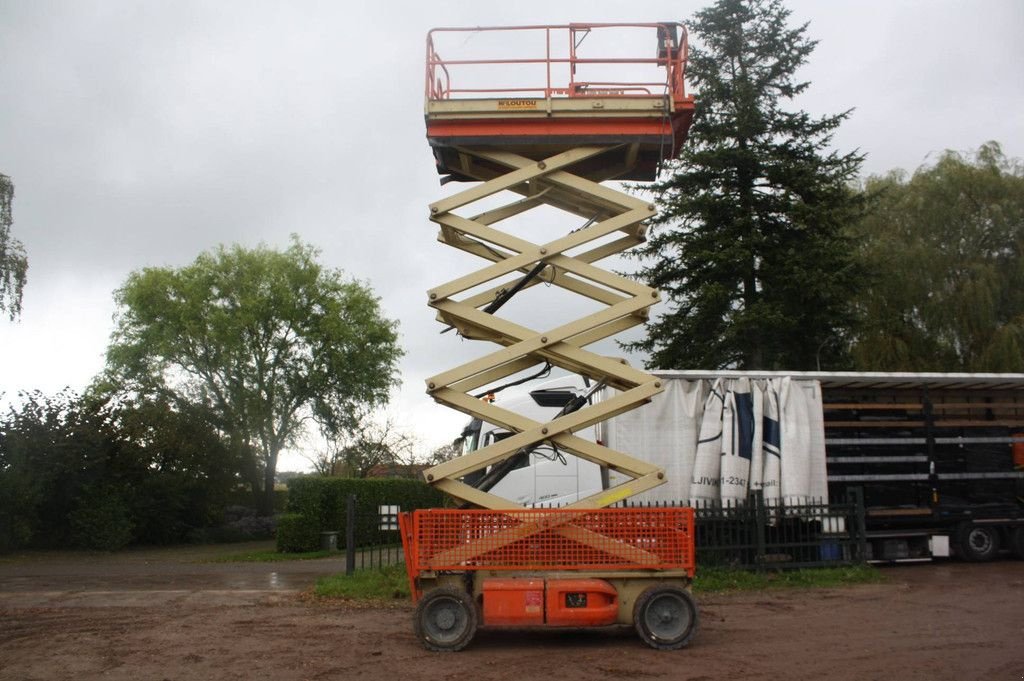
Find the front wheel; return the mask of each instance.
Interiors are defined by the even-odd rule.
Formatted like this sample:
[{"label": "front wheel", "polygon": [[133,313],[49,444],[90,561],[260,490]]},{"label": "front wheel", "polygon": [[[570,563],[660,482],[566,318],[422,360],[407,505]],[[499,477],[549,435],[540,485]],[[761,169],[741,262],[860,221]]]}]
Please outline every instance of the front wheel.
[{"label": "front wheel", "polygon": [[675,650],[687,645],[695,634],[698,627],[698,611],[692,598],[686,590],[675,586],[652,586],[643,592],[636,602],[633,616],[635,629],[640,638],[650,647],[661,650]]},{"label": "front wheel", "polygon": [[433,651],[458,651],[467,646],[474,636],[478,625],[476,606],[468,593],[455,587],[444,586],[431,590],[421,598],[414,616],[414,628],[416,634],[426,649]]}]

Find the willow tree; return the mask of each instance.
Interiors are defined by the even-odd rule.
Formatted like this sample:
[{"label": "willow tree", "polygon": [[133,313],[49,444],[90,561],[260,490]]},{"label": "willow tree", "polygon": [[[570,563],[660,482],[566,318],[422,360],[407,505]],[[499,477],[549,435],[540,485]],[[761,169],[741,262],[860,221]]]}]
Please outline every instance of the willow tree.
[{"label": "willow tree", "polygon": [[688,140],[677,160],[669,164],[667,176],[653,187],[662,210],[648,242],[640,252],[640,278],[667,293],[669,309],[646,326],[647,338],[631,347],[650,353],[649,366],[664,368],[763,368],[814,369],[818,364],[837,367],[852,320],[850,301],[858,280],[845,227],[858,210],[858,196],[848,187],[859,171],[861,155],[830,151],[831,136],[850,112],[817,117],[803,111],[786,109],[810,84],[797,78],[797,70],[806,63],[816,44],[806,36],[806,25],[790,26],[790,13],[778,0],[720,0],[687,22],[695,41],[688,64],[688,79],[696,91],[696,112]]},{"label": "willow tree", "polygon": [[193,263],[181,268],[148,268],[131,274],[115,295],[118,308],[116,327],[107,355],[106,389],[153,397],[174,404],[203,406],[235,451],[251,457],[254,469],[248,473],[265,512],[272,509],[274,480],[279,453],[297,440],[312,421],[331,434],[356,426],[357,414],[387,401],[401,354],[394,323],[383,316],[377,299],[365,284],[343,278],[342,273],[319,265],[316,250],[295,239],[287,250],[222,248],[200,255]]},{"label": "willow tree", "polygon": [[997,143],[989,142],[970,155],[947,150],[931,165],[920,167],[911,177],[900,171],[867,180],[866,191],[876,197],[874,210],[858,225],[860,254],[871,276],[857,301],[865,321],[852,350],[857,368],[864,370],[975,371],[1024,371],[1024,165],[1005,156]]},{"label": "willow tree", "polygon": [[0,314],[7,314],[12,321],[21,314],[23,293],[27,278],[28,261],[22,243],[10,235],[10,228],[13,222],[12,204],[14,195],[14,185],[9,176],[0,174]]}]

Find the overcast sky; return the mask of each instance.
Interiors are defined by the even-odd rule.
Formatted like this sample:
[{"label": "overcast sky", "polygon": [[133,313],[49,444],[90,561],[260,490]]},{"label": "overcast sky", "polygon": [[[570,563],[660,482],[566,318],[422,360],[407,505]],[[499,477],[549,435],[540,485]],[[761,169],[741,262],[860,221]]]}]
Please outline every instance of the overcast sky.
[{"label": "overcast sky", "polygon": [[[425,450],[452,440],[466,417],[434,404],[423,392],[424,378],[492,348],[443,335],[425,303],[425,290],[479,265],[437,244],[426,206],[454,188],[439,188],[422,121],[423,38],[431,27],[684,19],[707,3],[678,0],[671,2],[385,2],[380,3],[223,1],[187,2],[0,0],[0,170],[16,183],[13,234],[26,245],[30,266],[22,320],[12,324],[0,319],[0,389],[9,401],[20,390],[82,389],[101,368],[113,313],[112,292],[132,270],[148,266],[181,266],[218,244],[286,246],[290,232],[323,249],[322,261],[370,284],[381,298],[385,314],[401,322],[403,386],[389,408],[398,423],[419,437]],[[969,150],[996,139],[1010,156],[1024,156],[1024,1],[792,0],[794,22],[810,21],[809,36],[821,42],[801,75],[814,83],[799,105],[816,115],[856,109],[834,139],[837,149],[866,152],[865,173],[916,168],[947,148]],[[579,314],[554,308],[551,318],[563,321]],[[285,459],[281,469],[302,465],[300,459]]]}]

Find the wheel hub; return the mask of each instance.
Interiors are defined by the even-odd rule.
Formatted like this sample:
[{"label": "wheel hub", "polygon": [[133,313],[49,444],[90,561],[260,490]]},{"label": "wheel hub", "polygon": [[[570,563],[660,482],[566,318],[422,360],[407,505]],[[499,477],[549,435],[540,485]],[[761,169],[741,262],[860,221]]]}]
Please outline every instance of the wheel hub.
[{"label": "wheel hub", "polygon": [[659,598],[652,604],[649,610],[648,622],[652,633],[663,638],[672,638],[685,629],[685,625],[682,621],[683,605],[671,596],[666,595]]},{"label": "wheel hub", "polygon": [[438,628],[447,631],[452,629],[456,622],[456,617],[450,608],[443,608],[435,615],[435,623]]},{"label": "wheel hub", "polygon": [[972,547],[973,548],[980,551],[984,551],[988,549],[990,542],[987,533],[975,530],[970,533],[969,538],[969,542]]}]

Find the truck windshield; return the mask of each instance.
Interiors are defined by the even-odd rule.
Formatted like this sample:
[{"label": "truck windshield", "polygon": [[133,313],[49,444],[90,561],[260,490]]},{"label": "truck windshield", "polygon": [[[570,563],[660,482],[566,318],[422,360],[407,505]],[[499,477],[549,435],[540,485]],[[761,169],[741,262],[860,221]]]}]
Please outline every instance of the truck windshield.
[{"label": "truck windshield", "polygon": [[478,419],[472,419],[467,425],[462,432],[462,450],[461,454],[465,455],[477,450],[479,447],[479,440],[482,427],[482,422]]}]

